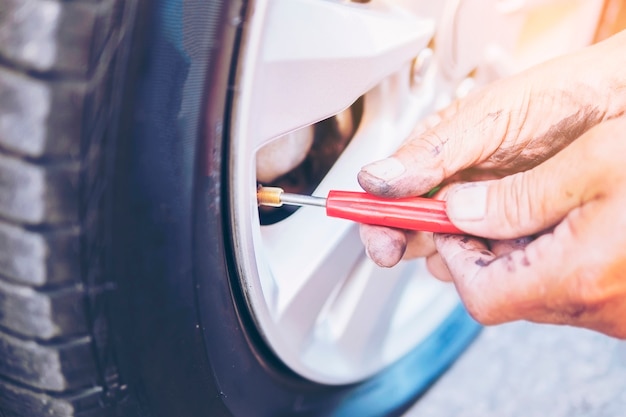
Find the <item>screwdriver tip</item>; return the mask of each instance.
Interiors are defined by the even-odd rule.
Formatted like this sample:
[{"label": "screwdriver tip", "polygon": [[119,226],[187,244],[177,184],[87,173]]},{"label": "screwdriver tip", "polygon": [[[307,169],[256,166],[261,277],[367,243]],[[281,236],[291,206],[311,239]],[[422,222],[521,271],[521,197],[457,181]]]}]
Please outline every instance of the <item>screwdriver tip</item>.
[{"label": "screwdriver tip", "polygon": [[260,186],[257,190],[257,200],[259,205],[275,207],[281,207],[283,204],[281,200],[281,196],[284,192],[283,188],[276,187],[264,187]]}]

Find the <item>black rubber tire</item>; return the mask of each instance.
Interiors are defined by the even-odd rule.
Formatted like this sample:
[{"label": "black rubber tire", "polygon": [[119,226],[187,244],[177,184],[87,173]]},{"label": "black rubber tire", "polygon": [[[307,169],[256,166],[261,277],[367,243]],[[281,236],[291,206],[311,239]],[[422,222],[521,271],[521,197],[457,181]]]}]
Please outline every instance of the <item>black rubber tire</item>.
[{"label": "black rubber tire", "polygon": [[109,378],[118,371],[101,359],[108,350],[106,319],[100,304],[111,280],[104,273],[104,245],[111,239],[108,224],[110,182],[120,102],[135,6],[135,1],[112,0],[67,2],[51,0],[0,0],[0,416],[102,416],[107,411]]},{"label": "black rubber tire", "polygon": [[[246,0],[0,0],[0,417],[74,416],[163,417],[391,416],[398,415],[455,356],[476,331],[465,327],[466,315],[459,313],[420,351],[366,382],[348,386],[327,386],[308,381],[291,372],[268,349],[251,320],[239,284],[231,246],[228,198],[228,147],[230,111],[240,38],[248,10]],[[414,370],[432,369],[418,382],[408,383]],[[423,361],[435,356],[435,365]]]}]

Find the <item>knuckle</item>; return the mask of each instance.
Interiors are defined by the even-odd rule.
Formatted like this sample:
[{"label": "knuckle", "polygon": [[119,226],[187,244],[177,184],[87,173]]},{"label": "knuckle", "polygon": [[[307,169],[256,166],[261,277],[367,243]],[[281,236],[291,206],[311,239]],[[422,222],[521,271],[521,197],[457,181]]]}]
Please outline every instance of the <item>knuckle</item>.
[{"label": "knuckle", "polygon": [[406,143],[404,147],[408,156],[423,161],[423,156],[426,155],[432,158],[439,156],[444,150],[451,139],[435,129],[424,133],[410,141]]},{"label": "knuckle", "polygon": [[495,195],[496,200],[495,205],[497,212],[492,217],[499,223],[497,226],[504,237],[514,237],[534,226],[534,224],[541,221],[545,214],[545,208],[542,204],[544,199],[533,199],[533,193],[542,185],[538,184],[533,184],[533,177],[524,173],[518,173],[505,178],[497,183]]}]

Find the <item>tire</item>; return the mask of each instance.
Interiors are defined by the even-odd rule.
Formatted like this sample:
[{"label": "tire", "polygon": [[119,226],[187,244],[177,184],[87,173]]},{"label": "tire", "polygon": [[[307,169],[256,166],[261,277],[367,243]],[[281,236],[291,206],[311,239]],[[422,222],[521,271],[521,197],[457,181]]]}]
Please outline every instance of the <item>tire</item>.
[{"label": "tire", "polygon": [[111,282],[104,272],[104,249],[110,238],[108,185],[113,159],[119,106],[126,67],[128,44],[135,3],[110,0],[99,2],[75,2],[3,0],[0,4],[0,360],[0,414],[4,416],[101,416],[109,402],[108,387],[116,383],[117,370],[109,361],[108,324],[104,317],[103,296]]},{"label": "tire", "polygon": [[[118,350],[129,362],[119,366],[132,395],[150,416],[370,416],[397,415],[445,369],[475,335],[479,327],[459,308],[430,340],[387,371],[358,384],[325,385],[297,375],[276,356],[259,331],[241,286],[239,265],[234,255],[230,179],[230,130],[241,37],[249,18],[249,3],[240,1],[206,2],[198,0],[183,3],[183,28],[175,24],[181,16],[172,12],[167,1],[152,2],[152,19],[140,44],[145,52],[137,79],[130,137],[121,153],[116,201],[127,202],[115,216],[120,252],[114,256],[120,270],[112,275],[125,278],[117,281],[117,288],[129,297],[117,297],[115,327],[120,328]],[[420,378],[409,377],[419,369]],[[190,39],[201,41],[191,47]]]}]

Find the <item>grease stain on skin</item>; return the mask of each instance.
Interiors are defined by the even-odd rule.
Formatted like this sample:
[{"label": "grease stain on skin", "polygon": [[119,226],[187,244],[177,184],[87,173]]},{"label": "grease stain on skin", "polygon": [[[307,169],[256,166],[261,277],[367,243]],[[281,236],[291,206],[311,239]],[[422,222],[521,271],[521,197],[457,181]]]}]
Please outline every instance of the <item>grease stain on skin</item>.
[{"label": "grease stain on skin", "polygon": [[376,227],[370,228],[365,245],[367,255],[378,265],[384,267],[390,267],[396,264],[402,257],[406,249],[406,241],[403,234],[396,231]]},{"label": "grease stain on skin", "polygon": [[475,261],[476,266],[485,267],[490,265],[493,261],[493,260],[486,259],[482,258],[480,258]]},{"label": "grease stain on skin", "polygon": [[386,195],[390,194],[391,189],[391,185],[386,181],[378,178],[364,171],[360,171],[357,175],[357,180],[361,187],[369,192],[374,193],[380,195]]},{"label": "grease stain on skin", "polygon": [[501,115],[503,111],[504,110],[499,110],[497,111],[488,113],[486,117],[492,121],[497,121]]},{"label": "grease stain on skin", "polygon": [[357,181],[364,190],[372,194],[388,198],[401,198],[410,195],[416,195],[424,193],[438,185],[440,181],[434,174],[430,175],[430,173],[420,172],[418,177],[417,173],[405,173],[396,178],[389,180],[384,180],[374,176],[363,170],[357,174]]},{"label": "grease stain on skin", "polygon": [[[474,263],[478,266],[482,267],[486,267],[492,264],[493,262],[500,261],[504,262],[504,267],[508,273],[514,273],[516,270],[516,265],[514,260],[512,254],[508,254],[493,258],[478,258]],[[480,251],[480,254],[484,256],[492,256],[491,252],[485,251]],[[524,265],[524,260],[522,260],[522,265],[526,266],[531,265],[526,258],[526,263],[529,265]]]},{"label": "grease stain on skin", "polygon": [[517,246],[525,247],[527,245],[533,241],[534,240],[530,237],[520,237],[522,238],[518,238],[514,239],[514,244]]},{"label": "grease stain on skin", "polygon": [[585,313],[586,309],[583,307],[577,309],[572,311],[571,316],[573,318],[579,318]]},{"label": "grease stain on skin", "polygon": [[515,264],[515,263],[511,254],[508,254],[504,256],[504,265],[508,273],[514,273],[516,269]]},{"label": "grease stain on skin", "polygon": [[527,267],[529,267],[531,264],[527,257],[525,256],[523,256],[520,262],[522,266]]},{"label": "grease stain on skin", "polygon": [[538,138],[540,144],[557,140],[562,142],[569,143],[580,136],[596,124],[602,119],[601,113],[598,107],[594,107],[589,105],[581,108],[576,112],[554,124],[550,128],[542,137]]},{"label": "grease stain on skin", "polygon": [[587,310],[587,306],[580,304],[579,302],[568,307],[564,313],[564,314],[572,319],[579,319]]},{"label": "grease stain on skin", "polygon": [[[516,171],[522,168],[528,168],[536,165],[551,157],[603,119],[604,113],[596,106],[582,102],[578,96],[574,96],[568,91],[556,91],[549,94],[555,101],[576,108],[576,111],[553,124],[542,134],[528,140],[524,138],[523,126],[517,127],[519,131],[518,138],[510,141],[510,143],[503,143],[501,147],[489,157],[488,161],[497,166],[501,166],[505,163],[511,163],[510,171]],[[587,87],[580,86],[576,88],[591,90]],[[588,96],[593,97],[592,92]],[[526,114],[526,118],[531,116]]]},{"label": "grease stain on skin", "polygon": [[[443,233],[441,234],[437,234],[437,235],[439,238],[448,241],[446,240],[451,240],[458,239],[458,235],[451,234],[447,233]],[[468,243],[470,238],[468,236],[464,236],[460,241],[463,243]]]},{"label": "grease stain on skin", "polygon": [[442,152],[443,148],[450,140],[450,138],[445,138],[447,139],[442,140],[439,144],[435,145],[432,151],[431,152],[432,156],[437,156]]}]

